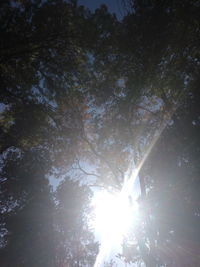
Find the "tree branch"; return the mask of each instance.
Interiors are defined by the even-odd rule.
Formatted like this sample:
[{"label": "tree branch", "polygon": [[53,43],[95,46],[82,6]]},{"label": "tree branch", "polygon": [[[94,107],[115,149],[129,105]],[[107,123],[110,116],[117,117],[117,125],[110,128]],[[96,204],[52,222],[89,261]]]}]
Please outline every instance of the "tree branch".
[{"label": "tree branch", "polygon": [[81,170],[83,173],[89,176],[94,176],[100,178],[101,176],[97,174],[88,172],[81,167],[80,162],[77,158],[76,162],[77,161],[78,168],[77,169]]},{"label": "tree branch", "polygon": [[87,139],[86,135],[83,137],[82,138],[89,146],[91,150],[95,155],[97,157],[105,163],[111,171],[114,177],[114,181],[117,185],[117,186],[121,187],[121,185],[118,179],[118,174],[117,176],[116,172],[111,164],[101,155],[97,152],[91,142]]}]

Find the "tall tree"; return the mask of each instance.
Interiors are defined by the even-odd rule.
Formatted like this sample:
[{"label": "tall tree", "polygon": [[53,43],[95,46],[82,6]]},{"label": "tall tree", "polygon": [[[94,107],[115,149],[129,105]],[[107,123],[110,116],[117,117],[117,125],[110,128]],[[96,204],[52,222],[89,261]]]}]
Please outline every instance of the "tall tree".
[{"label": "tall tree", "polygon": [[0,33],[2,37],[0,61],[1,79],[1,102],[7,107],[1,114],[1,154],[2,158],[1,181],[1,221],[2,231],[7,231],[2,242],[1,253],[1,266],[56,266],[56,256],[53,219],[53,200],[48,183],[47,176],[55,170],[60,173],[73,162],[80,134],[79,122],[81,118],[81,111],[83,107],[83,97],[81,91],[80,74],[80,67],[85,59],[82,52],[82,35],[87,14],[84,9],[76,7],[73,3],[67,3],[63,1],[35,1],[31,2],[21,1],[2,1],[1,6],[1,26]]},{"label": "tall tree", "polygon": [[48,154],[43,153],[37,148],[33,148],[25,152],[21,152],[18,150],[13,148],[12,150],[8,151],[6,161],[2,170],[2,175],[5,181],[1,183],[2,216],[3,222],[7,230],[7,234],[5,237],[4,247],[1,248],[1,266],[55,266],[55,249],[53,229],[53,200],[50,193],[50,188],[48,185],[48,180],[44,177],[49,166],[48,158]]},{"label": "tall tree", "polygon": [[[137,168],[144,162],[140,175],[141,196],[140,200],[144,218],[137,232],[133,233],[133,240],[126,241],[124,256],[125,260],[138,262],[143,260],[147,266],[157,266],[179,264],[174,255],[168,255],[161,250],[169,250],[169,245],[179,247],[182,230],[189,237],[193,245],[198,243],[197,230],[186,230],[189,221],[196,229],[199,213],[195,203],[199,201],[196,190],[198,186],[198,137],[198,93],[200,13],[199,1],[129,1],[131,8],[122,21],[117,21],[115,15],[110,14],[104,4],[92,14],[74,2],[58,1],[6,1],[1,3],[1,24],[0,28],[2,39],[0,51],[1,100],[6,106],[5,112],[1,115],[1,148],[3,166],[1,180],[3,223],[7,225],[10,234],[10,240],[15,239],[14,244],[23,244],[20,253],[27,243],[23,230],[34,220],[26,221],[26,216],[30,211],[34,218],[34,206],[40,219],[37,230],[30,231],[30,239],[42,235],[40,207],[42,212],[46,202],[41,199],[42,208],[37,200],[41,198],[40,190],[45,191],[50,215],[52,202],[45,176],[53,170],[59,175],[66,171],[66,166],[76,166],[83,175],[95,177],[95,185],[120,191],[127,169],[133,161]],[[61,259],[56,258],[57,264],[83,265],[87,257],[84,250],[81,254],[75,249],[70,250],[70,242],[75,242],[76,248],[79,237],[92,242],[87,231],[80,237],[77,232],[78,225],[70,232],[59,219],[56,224],[68,237],[68,241],[58,230],[56,234],[61,234],[62,244],[58,242]],[[66,218],[70,217],[69,209],[63,199],[65,192],[75,205],[79,189],[72,182],[65,182],[58,190],[57,218],[65,220],[61,215],[61,211],[67,210]],[[44,266],[46,254],[41,254],[36,263],[31,262],[31,252],[25,249],[28,253],[14,255],[19,265]],[[86,161],[95,166],[96,170],[92,173],[82,167],[81,161]],[[180,217],[187,221],[180,232],[180,220],[175,217],[175,207],[180,213]],[[6,255],[5,250],[16,252],[9,242],[2,255]],[[9,217],[20,221],[15,225],[10,224]],[[53,266],[55,258],[50,257],[48,265]],[[73,220],[83,225],[81,219],[75,216]],[[192,129],[182,134],[187,124]],[[87,196],[81,193],[84,203],[88,201]],[[129,243],[136,239],[137,243],[131,248]],[[74,197],[67,188],[74,187]],[[44,238],[40,243],[40,248],[48,240]],[[49,251],[53,251],[55,242],[52,242]],[[168,226],[163,222],[167,215]],[[87,262],[93,262],[93,255]],[[35,186],[29,188],[28,183]],[[192,138],[192,145],[188,145]],[[52,229],[51,222],[48,229]],[[132,249],[133,255],[128,252]],[[74,257],[69,257],[73,253]]]},{"label": "tall tree", "polygon": [[93,266],[97,254],[98,244],[94,242],[94,238],[92,233],[89,227],[89,214],[91,213],[89,205],[91,196],[91,191],[85,186],[80,186],[78,182],[72,181],[68,176],[59,186],[56,193],[56,200],[58,203],[56,208],[55,219],[55,227],[57,231],[58,238],[56,254],[57,254],[57,266]]}]

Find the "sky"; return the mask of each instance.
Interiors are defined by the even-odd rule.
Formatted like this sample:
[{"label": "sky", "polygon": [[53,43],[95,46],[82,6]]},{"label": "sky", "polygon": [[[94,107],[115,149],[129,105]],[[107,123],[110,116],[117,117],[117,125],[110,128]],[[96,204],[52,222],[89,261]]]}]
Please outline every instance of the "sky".
[{"label": "sky", "polygon": [[122,16],[124,12],[122,7],[121,0],[79,0],[78,3],[78,4],[83,5],[87,7],[93,11],[100,6],[100,5],[105,4],[107,5],[108,9],[111,13],[115,13],[116,14],[118,18],[122,17]]}]

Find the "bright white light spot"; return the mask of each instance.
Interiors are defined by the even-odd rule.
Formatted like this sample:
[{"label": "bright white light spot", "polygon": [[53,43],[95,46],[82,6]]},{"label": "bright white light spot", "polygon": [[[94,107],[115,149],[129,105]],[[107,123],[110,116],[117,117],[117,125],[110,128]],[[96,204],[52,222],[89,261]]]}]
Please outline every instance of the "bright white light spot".
[{"label": "bright white light spot", "polygon": [[135,171],[132,171],[130,178],[126,178],[122,187],[121,191],[118,193],[110,193],[107,191],[99,191],[95,193],[93,199],[92,204],[94,208],[94,218],[92,224],[95,234],[97,238],[100,243],[100,248],[95,262],[94,267],[100,267],[104,266],[104,262],[108,261],[113,258],[119,253],[122,253],[122,243],[124,238],[128,233],[129,230],[133,231],[133,227],[137,225],[139,221],[138,204],[136,200],[137,196],[136,191],[133,198],[133,189],[136,178],[138,174],[137,168]]},{"label": "bright white light spot", "polygon": [[112,194],[108,192],[104,191],[100,191],[95,194],[93,201],[93,203],[95,210],[94,227],[97,234],[100,235],[101,241],[106,243],[111,246],[114,244],[116,245],[120,245],[124,236],[132,224],[135,217],[137,213],[138,205],[137,207],[137,202],[131,203],[130,197],[123,193],[123,191],[117,194]]}]

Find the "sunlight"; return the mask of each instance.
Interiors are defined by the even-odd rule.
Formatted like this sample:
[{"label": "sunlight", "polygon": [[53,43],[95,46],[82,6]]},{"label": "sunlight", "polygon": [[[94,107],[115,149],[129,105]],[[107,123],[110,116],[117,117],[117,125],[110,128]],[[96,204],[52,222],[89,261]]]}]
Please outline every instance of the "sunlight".
[{"label": "sunlight", "polygon": [[96,233],[99,237],[101,242],[101,247],[99,256],[96,262],[95,266],[100,266],[102,259],[106,259],[107,256],[109,256],[110,252],[117,247],[121,246],[124,237],[133,224],[135,218],[136,219],[138,215],[138,204],[136,201],[132,202],[131,196],[127,194],[127,191],[122,189],[121,193],[110,193],[106,191],[100,191],[96,193],[93,199],[93,204],[95,211],[95,217],[93,223],[94,228]]},{"label": "sunlight", "polygon": [[97,232],[101,233],[101,235],[106,235],[109,240],[109,242],[116,241],[125,233],[129,226],[132,220],[132,210],[133,208],[129,202],[128,198],[123,197],[122,193],[117,195],[109,193],[105,191],[97,193],[94,198],[95,214],[94,226]]}]

